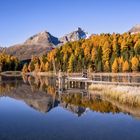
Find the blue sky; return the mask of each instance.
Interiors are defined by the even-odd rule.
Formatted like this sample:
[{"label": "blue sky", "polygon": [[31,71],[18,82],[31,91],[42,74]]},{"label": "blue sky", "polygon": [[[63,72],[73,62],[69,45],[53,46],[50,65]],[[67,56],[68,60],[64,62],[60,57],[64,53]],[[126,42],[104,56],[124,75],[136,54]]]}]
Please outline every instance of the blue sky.
[{"label": "blue sky", "polygon": [[65,34],[77,29],[77,27],[81,27],[90,34],[93,33],[111,33],[113,32],[122,33],[130,29],[134,25],[140,23],[140,0],[0,0],[0,46],[9,46],[17,43],[21,43],[25,41],[28,37],[41,31],[47,30],[55,36],[59,37]]}]

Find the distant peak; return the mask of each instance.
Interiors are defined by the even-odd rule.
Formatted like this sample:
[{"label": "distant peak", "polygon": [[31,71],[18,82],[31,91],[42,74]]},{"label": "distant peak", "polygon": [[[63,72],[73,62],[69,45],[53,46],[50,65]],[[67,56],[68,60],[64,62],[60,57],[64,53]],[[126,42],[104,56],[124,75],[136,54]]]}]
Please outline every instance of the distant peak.
[{"label": "distant peak", "polygon": [[137,24],[131,28],[128,32],[130,32],[132,34],[140,33],[140,24]]},{"label": "distant peak", "polygon": [[140,28],[140,24],[137,24],[133,27]]},{"label": "distant peak", "polygon": [[30,59],[32,55],[39,56],[45,54],[54,48],[57,47],[64,45],[66,43],[80,40],[81,39],[86,39],[87,35],[82,28],[78,27],[79,28],[66,35],[60,38],[54,36],[49,32],[46,30],[31,36],[22,44],[11,46],[8,50],[7,48],[7,52],[9,52],[9,54],[17,56],[20,60]]},{"label": "distant peak", "polygon": [[24,44],[31,45],[46,45],[51,44],[51,43],[55,45],[59,43],[58,38],[57,38],[53,36],[48,32],[46,31],[42,31],[44,32],[37,33],[37,34],[32,36],[28,39],[26,40]]},{"label": "distant peak", "polygon": [[84,33],[84,29],[83,31],[81,27],[80,28],[79,26],[77,30],[65,35],[66,36],[61,37],[60,39],[61,43],[66,44],[64,43],[75,41],[77,41],[81,39],[85,39],[87,36],[85,32]]},{"label": "distant peak", "polygon": [[78,27],[78,31],[83,31],[81,27]]},{"label": "distant peak", "polygon": [[39,33],[40,34],[46,34],[50,33],[46,30]]}]

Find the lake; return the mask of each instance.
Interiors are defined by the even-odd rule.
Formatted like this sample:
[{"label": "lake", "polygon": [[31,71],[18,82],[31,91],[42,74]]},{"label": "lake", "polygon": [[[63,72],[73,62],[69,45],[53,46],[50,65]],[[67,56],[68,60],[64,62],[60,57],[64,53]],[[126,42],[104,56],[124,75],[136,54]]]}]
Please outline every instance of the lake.
[{"label": "lake", "polygon": [[31,77],[25,77],[22,79],[2,80],[0,83],[0,140],[104,140],[140,140],[140,106],[126,104],[122,104],[117,101],[111,100],[95,94],[93,95],[88,91],[84,89],[84,85],[81,85],[79,89],[75,87],[68,89],[59,89],[55,77],[41,77],[37,78]]}]

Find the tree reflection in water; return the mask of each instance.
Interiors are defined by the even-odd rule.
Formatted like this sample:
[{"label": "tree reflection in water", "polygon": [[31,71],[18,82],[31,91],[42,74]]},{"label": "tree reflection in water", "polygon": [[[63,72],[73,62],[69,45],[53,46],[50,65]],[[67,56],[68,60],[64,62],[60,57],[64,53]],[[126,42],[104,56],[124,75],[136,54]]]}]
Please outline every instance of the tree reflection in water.
[{"label": "tree reflection in water", "polygon": [[72,112],[78,116],[80,116],[85,113],[88,108],[89,110],[104,113],[119,113],[121,112],[126,113],[138,118],[140,117],[140,106],[132,106],[131,104],[131,108],[128,104],[122,104],[118,101],[109,99],[97,94],[91,94],[87,91],[82,89],[78,89],[64,90],[63,92],[59,93],[56,77],[33,77],[29,76],[31,77],[23,77],[23,80],[15,80],[1,81],[0,86],[0,95],[1,97],[6,96],[19,100],[23,100],[26,104],[35,109],[41,112],[48,112],[52,109],[58,106],[60,106]]}]

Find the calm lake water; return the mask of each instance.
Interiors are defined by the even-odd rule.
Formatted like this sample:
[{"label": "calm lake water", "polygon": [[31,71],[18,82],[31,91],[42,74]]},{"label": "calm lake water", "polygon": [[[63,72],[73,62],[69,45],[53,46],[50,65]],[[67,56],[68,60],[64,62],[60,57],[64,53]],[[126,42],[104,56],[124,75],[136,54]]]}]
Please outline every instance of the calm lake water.
[{"label": "calm lake water", "polygon": [[97,95],[93,95],[86,91],[82,85],[80,88],[71,88],[67,90],[58,89],[58,85],[55,78],[49,78],[45,77],[39,78],[27,77],[22,80],[5,80],[0,83],[0,140],[140,140],[140,107],[121,104],[119,102],[108,99],[104,99]]}]

